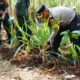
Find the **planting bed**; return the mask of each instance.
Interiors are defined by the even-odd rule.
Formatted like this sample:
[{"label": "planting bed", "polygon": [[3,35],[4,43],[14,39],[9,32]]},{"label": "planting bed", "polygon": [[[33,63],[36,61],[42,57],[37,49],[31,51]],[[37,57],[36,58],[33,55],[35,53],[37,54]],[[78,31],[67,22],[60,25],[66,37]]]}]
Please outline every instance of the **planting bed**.
[{"label": "planting bed", "polygon": [[[68,80],[67,78],[69,78],[69,80],[76,80],[80,80],[80,66],[73,66],[66,62],[62,60],[59,60],[57,64],[57,65],[54,70],[50,71],[48,69],[44,68],[43,69],[41,62],[42,64],[41,58],[39,58],[35,55],[33,54],[27,55],[26,56],[25,51],[22,51],[18,54],[23,54],[22,57],[22,61],[20,57],[22,56],[17,55],[15,59],[10,56],[13,56],[8,54],[11,53],[8,48],[4,49],[6,48],[2,48],[1,50],[0,48],[0,80]],[[2,54],[7,54],[5,55]],[[25,58],[26,57],[28,58]]]}]

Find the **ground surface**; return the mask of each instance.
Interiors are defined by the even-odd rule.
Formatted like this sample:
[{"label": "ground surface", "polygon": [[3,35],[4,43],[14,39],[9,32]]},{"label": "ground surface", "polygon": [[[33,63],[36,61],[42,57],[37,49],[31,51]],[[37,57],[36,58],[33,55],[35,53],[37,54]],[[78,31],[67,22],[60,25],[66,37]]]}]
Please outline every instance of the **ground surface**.
[{"label": "ground surface", "polygon": [[[62,80],[58,78],[56,74],[53,76],[52,76],[49,74],[44,72],[44,71],[37,68],[33,68],[27,67],[25,69],[21,69],[14,66],[8,65],[10,64],[6,61],[2,61],[1,60],[0,65],[3,64],[5,64],[1,66],[0,67],[0,80]],[[2,63],[1,64],[1,62],[2,62]],[[4,62],[5,63],[3,63],[3,62]]]},{"label": "ground surface", "polygon": [[30,67],[32,66],[28,67],[25,67],[24,69],[17,67],[19,66],[13,65],[10,63],[10,60],[7,60],[2,58],[6,58],[4,57],[6,56],[7,59],[9,59],[7,58],[11,56],[7,55],[3,56],[5,55],[1,55],[4,54],[10,53],[9,52],[9,50],[7,49],[2,49],[4,48],[1,49],[0,47],[0,80],[80,80],[80,65],[75,67],[72,66],[64,62],[60,61],[59,62],[56,68],[54,68],[56,69],[50,72],[49,71],[42,68],[40,66],[36,67]]},{"label": "ground surface", "polygon": [[55,68],[56,69],[50,72],[47,70],[43,69],[39,66],[40,67],[33,67],[29,66],[31,67],[26,67],[22,69],[22,68],[17,67],[16,65],[12,65],[10,62],[10,60],[8,61],[4,59],[2,59],[2,55],[0,55],[0,80],[80,80],[80,67],[73,68],[75,67],[68,65],[64,63],[59,63],[59,65]]}]

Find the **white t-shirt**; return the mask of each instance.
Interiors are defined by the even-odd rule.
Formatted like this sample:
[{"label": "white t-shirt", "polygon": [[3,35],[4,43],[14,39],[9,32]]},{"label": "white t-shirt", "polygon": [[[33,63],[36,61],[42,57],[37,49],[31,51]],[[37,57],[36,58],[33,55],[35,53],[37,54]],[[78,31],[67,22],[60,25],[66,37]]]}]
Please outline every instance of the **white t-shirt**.
[{"label": "white t-shirt", "polygon": [[63,6],[59,7],[49,8],[50,14],[50,16],[51,14],[58,23],[61,22],[63,23],[63,25],[69,24],[74,18],[75,16],[76,15],[74,10],[70,8],[66,7],[61,7]]}]

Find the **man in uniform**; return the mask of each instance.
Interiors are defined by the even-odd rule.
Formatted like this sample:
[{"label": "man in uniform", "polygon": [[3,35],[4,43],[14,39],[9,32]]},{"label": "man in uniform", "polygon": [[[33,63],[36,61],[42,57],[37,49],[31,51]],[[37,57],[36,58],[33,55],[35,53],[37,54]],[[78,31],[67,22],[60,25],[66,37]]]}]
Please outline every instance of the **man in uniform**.
[{"label": "man in uniform", "polygon": [[[49,27],[54,26],[55,21],[59,26],[59,30],[55,32],[55,36],[54,34],[51,34],[51,38],[49,39],[54,39],[53,43],[51,44],[53,45],[52,48],[56,53],[57,51],[59,46],[62,38],[62,34],[61,36],[60,33],[66,30],[69,30],[71,32],[75,30],[78,30],[79,28],[77,25],[78,21],[76,12],[72,9],[67,7],[59,7],[49,8],[49,9],[44,6],[45,5],[41,5],[36,9],[37,17],[37,18],[42,20],[43,21],[49,19],[49,26],[48,24]],[[73,39],[71,41],[76,44],[79,45],[80,45],[80,40],[78,39],[79,40]],[[49,42],[50,41],[46,42],[49,43]]]}]

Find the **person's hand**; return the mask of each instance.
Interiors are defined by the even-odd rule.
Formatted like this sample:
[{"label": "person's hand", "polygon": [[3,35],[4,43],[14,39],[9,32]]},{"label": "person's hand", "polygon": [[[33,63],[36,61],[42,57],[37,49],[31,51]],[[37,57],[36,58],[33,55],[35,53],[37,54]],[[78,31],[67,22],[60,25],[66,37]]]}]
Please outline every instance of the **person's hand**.
[{"label": "person's hand", "polygon": [[60,26],[56,24],[57,25],[53,26],[53,30],[54,32],[59,31],[60,27]]},{"label": "person's hand", "polygon": [[55,23],[54,19],[50,19],[50,25],[53,25]]}]

